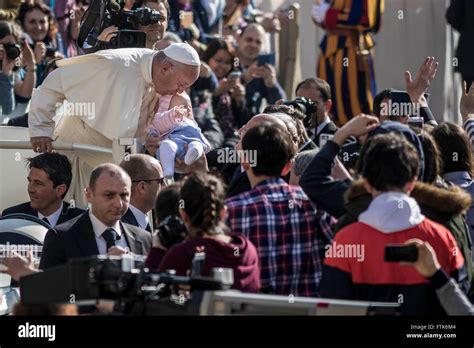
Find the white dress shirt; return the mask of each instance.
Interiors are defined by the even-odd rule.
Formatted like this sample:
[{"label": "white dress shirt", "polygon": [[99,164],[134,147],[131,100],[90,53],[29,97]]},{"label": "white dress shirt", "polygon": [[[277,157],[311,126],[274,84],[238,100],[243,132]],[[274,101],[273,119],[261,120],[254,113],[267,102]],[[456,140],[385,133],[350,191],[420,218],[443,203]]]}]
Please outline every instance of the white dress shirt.
[{"label": "white dress shirt", "polygon": [[57,210],[52,214],[48,216],[45,216],[39,212],[38,211],[38,215],[39,219],[47,218],[49,222],[50,225],[54,227],[55,226],[56,226],[60,216],[62,212],[63,207],[63,203],[61,203],[60,208]]},{"label": "white dress shirt", "polygon": [[120,226],[120,222],[118,221],[112,226],[107,226],[100,221],[100,220],[95,217],[91,211],[89,211],[89,216],[91,221],[95,236],[97,247],[98,247],[99,255],[107,255],[106,240],[102,237],[102,233],[109,228],[113,228],[117,233],[120,238],[116,242],[116,246],[119,246],[125,249],[129,249],[126,239],[122,231]]},{"label": "white dress shirt", "polygon": [[328,124],[332,121],[330,119],[327,115],[325,119],[321,124],[320,124],[317,126],[316,131],[316,136],[320,136],[319,135],[321,132],[326,126]]},{"label": "white dress shirt", "polygon": [[[55,123],[53,119],[59,106],[66,100],[70,105],[77,106],[73,112],[89,111],[93,109],[93,115],[88,114],[68,115],[78,117],[90,127],[111,140],[115,138],[144,138],[147,124],[154,114],[154,109],[158,96],[155,91],[152,79],[152,70],[153,56],[157,52],[149,49],[126,48],[122,49],[103,50],[91,54],[64,59],[57,62],[59,68],[52,72],[39,87],[33,90],[29,115],[29,128],[31,137],[44,136],[53,138]],[[88,105],[81,109],[81,104]]]},{"label": "white dress shirt", "polygon": [[145,214],[140,210],[135,207],[131,204],[129,204],[129,208],[135,217],[138,223],[140,228],[145,229],[146,229],[147,225],[148,225],[149,221],[147,214]]}]

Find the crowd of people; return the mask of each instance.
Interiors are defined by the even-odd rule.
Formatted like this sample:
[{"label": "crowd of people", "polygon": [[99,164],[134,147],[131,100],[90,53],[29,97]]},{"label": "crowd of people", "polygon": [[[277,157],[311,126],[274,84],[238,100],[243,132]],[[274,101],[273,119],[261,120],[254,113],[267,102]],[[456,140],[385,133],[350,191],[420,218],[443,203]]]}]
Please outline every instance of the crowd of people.
[{"label": "crowd of people", "polygon": [[[374,44],[371,34],[379,29],[384,0],[368,0],[370,6],[342,8],[332,2],[314,2],[312,20],[328,32],[321,47],[318,77],[309,76],[296,85],[296,101],[287,101],[274,61],[262,59],[267,34],[280,31],[286,12],[266,13],[258,10],[253,1],[127,0],[129,10],[147,7],[163,15],[156,24],[134,28],[146,33],[146,48],[103,49],[119,34],[120,27],[110,26],[97,33],[97,45],[78,46],[77,40],[88,2],[34,0],[21,2],[0,13],[1,101],[4,115],[12,114],[19,104],[29,104],[29,113],[9,120],[9,124],[29,127],[32,146],[37,155],[28,159],[28,191],[30,201],[4,209],[2,216],[20,212],[34,216],[49,225],[38,269],[25,257],[18,255],[1,260],[14,279],[86,256],[135,254],[146,256],[146,266],[153,271],[175,270],[177,275],[188,275],[196,253],[206,253],[202,274],[209,277],[216,266],[234,270],[233,289],[253,293],[400,303],[402,315],[474,314],[473,248],[474,228],[474,85],[465,80],[460,106],[463,125],[440,121],[431,111],[425,95],[437,75],[437,59],[427,56],[415,74],[401,73],[407,91],[386,89],[376,94],[371,54]],[[108,156],[82,156],[74,161],[87,175],[86,188],[75,182],[71,158],[54,151],[54,139],[111,147],[114,138],[131,137],[140,139],[140,153],[129,155],[115,165]],[[73,103],[93,103],[95,115],[64,115],[57,121],[57,105],[65,101]],[[385,250],[388,245],[411,246],[416,249],[416,258],[399,262],[387,260]],[[181,223],[182,231],[172,239],[160,233],[160,227]],[[72,206],[64,200],[69,191],[81,196],[87,204]],[[362,55],[351,35],[364,28]],[[360,63],[346,68],[337,63],[346,57]],[[18,47],[18,57],[11,58],[6,47]],[[411,109],[395,108],[408,103]]]}]

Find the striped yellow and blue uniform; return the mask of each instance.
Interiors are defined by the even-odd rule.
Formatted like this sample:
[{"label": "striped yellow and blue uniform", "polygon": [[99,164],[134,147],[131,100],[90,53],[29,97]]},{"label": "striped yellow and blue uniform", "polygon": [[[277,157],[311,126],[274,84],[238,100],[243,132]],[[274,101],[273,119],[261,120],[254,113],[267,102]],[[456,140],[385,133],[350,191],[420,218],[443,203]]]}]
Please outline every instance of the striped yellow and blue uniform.
[{"label": "striped yellow and blue uniform", "polygon": [[[384,8],[384,0],[332,0],[323,25],[327,32],[320,45],[321,51],[318,64],[317,73],[319,77],[327,81],[331,87],[333,103],[332,113],[336,124],[341,125],[360,113],[371,113],[372,103],[376,90],[372,48],[376,45],[371,34],[378,32],[381,24],[381,19]],[[365,63],[356,54],[363,50],[368,53],[365,57]]]}]

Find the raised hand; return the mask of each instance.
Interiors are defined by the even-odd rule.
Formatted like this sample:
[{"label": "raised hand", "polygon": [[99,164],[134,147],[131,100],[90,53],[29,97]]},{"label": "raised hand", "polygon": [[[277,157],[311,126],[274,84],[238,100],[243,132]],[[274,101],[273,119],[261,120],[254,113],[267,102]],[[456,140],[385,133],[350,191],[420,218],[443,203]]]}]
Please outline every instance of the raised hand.
[{"label": "raised hand", "polygon": [[463,120],[464,121],[465,121],[470,118],[474,118],[474,82],[473,85],[472,83],[468,92],[467,88],[467,84],[465,80],[463,83],[463,91],[460,102],[460,110]]},{"label": "raised hand", "polygon": [[35,62],[39,64],[40,63],[42,62],[46,55],[46,46],[44,42],[36,42],[34,46],[34,50]]},{"label": "raised hand", "polygon": [[435,77],[439,63],[435,61],[435,57],[427,57],[423,63],[420,67],[414,80],[412,78],[410,71],[405,71],[405,75],[406,87],[407,91],[411,98],[412,102],[416,103],[420,101],[425,93],[431,85],[431,84]]}]

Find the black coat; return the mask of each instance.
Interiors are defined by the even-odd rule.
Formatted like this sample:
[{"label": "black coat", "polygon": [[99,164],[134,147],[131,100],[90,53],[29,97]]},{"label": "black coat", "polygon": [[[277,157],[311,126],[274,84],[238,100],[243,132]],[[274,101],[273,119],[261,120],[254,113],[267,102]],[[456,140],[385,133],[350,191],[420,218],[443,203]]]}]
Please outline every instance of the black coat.
[{"label": "black coat", "polygon": [[456,53],[456,57],[458,58],[458,66],[456,70],[462,74],[464,78],[469,77],[474,80],[474,63],[473,65],[474,57],[474,1],[470,0],[452,0],[446,14],[446,19],[451,26],[460,33],[459,41]]},{"label": "black coat", "polygon": [[[121,221],[126,224],[133,225],[131,226],[139,227],[141,228],[134,214],[131,210],[130,207],[123,216],[122,215]],[[148,232],[152,232],[151,229],[150,225],[148,224],[148,228],[144,229],[148,231]]]},{"label": "black coat", "polygon": [[[99,253],[93,228],[88,211],[83,214],[63,224],[57,226],[47,232],[43,246],[40,264],[41,269],[49,268],[55,266],[65,263],[74,258],[88,257],[98,255]],[[120,225],[131,252],[135,254],[143,255],[147,255],[151,247],[152,238],[150,233],[141,229],[121,222]]]},{"label": "black coat", "polygon": [[[61,224],[70,220],[84,213],[85,210],[78,208],[72,208],[69,203],[63,202],[63,209],[61,214],[58,220],[57,225]],[[38,212],[31,208],[30,202],[26,202],[12,207],[7,208],[3,211],[1,215],[4,216],[12,214],[21,213],[33,216],[38,217]]]},{"label": "black coat", "polygon": [[321,134],[331,134],[331,135],[335,134],[338,129],[336,125],[331,121],[321,130],[321,131],[319,134],[315,135],[314,141],[319,148],[320,144],[320,138]]}]

